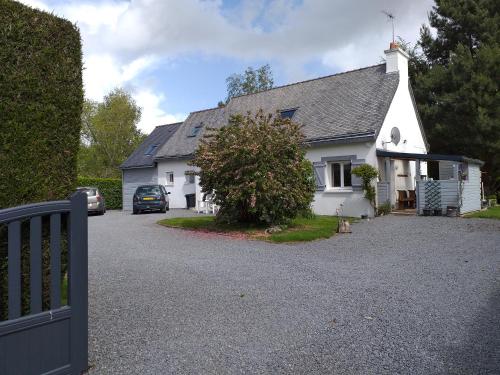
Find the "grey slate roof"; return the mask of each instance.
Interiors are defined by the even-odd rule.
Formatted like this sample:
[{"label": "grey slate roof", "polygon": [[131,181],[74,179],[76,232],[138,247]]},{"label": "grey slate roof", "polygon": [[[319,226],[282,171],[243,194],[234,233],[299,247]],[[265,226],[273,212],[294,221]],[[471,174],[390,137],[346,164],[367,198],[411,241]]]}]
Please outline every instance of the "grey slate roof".
[{"label": "grey slate roof", "polygon": [[[308,142],[313,143],[328,140],[361,136],[374,140],[382,125],[399,83],[399,73],[386,73],[385,64],[374,66],[274,88],[269,90],[232,98],[225,108],[217,108],[191,113],[176,133],[157,153],[157,158],[185,158],[193,154],[199,141],[202,137],[206,127],[221,127],[227,124],[229,117],[234,114],[254,113],[261,109],[270,114],[280,110],[297,108],[292,120],[303,125],[303,130]],[[195,137],[188,137],[193,127],[203,124],[203,130]]]},{"label": "grey slate roof", "polygon": [[[151,133],[127,159],[120,167],[121,169],[153,167],[154,165],[154,159],[160,149],[172,136],[179,128],[182,122],[177,123],[157,126]],[[145,155],[145,152],[153,145],[159,145],[150,155]]]}]

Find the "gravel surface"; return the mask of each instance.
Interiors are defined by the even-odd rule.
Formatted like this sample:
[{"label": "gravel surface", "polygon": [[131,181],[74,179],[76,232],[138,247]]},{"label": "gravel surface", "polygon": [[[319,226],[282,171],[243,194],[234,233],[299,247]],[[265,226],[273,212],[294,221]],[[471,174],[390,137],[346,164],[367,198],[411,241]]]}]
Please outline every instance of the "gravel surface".
[{"label": "gravel surface", "polygon": [[[241,240],[162,227],[154,223],[166,214],[145,214],[137,216],[109,210],[105,216],[89,217],[89,314],[91,374],[286,374],[500,374],[500,221],[433,217],[383,217],[353,225],[353,233],[315,242],[290,245]],[[186,215],[186,211],[173,210],[167,216]]]}]

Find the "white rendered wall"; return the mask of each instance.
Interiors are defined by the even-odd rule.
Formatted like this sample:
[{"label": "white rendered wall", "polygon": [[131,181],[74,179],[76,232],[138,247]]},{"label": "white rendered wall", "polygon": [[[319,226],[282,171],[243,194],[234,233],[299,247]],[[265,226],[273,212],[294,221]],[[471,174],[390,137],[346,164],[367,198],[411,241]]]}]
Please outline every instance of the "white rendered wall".
[{"label": "white rendered wall", "polygon": [[[329,181],[329,177],[328,169],[325,170],[327,180],[327,188],[323,191],[316,192],[312,206],[314,213],[321,215],[336,215],[336,210],[342,203],[344,215],[348,216],[359,217],[365,214],[373,216],[374,212],[369,202],[364,196],[364,191],[339,192],[332,189],[328,189]],[[378,168],[375,150],[375,146],[373,142],[368,142],[364,143],[355,143],[351,144],[314,147],[307,150],[306,158],[312,162],[321,161],[321,157],[329,157],[355,155],[357,159],[365,159],[365,162],[372,165],[376,168]]]},{"label": "white rendered wall", "polygon": [[[187,165],[187,160],[173,160],[171,161],[159,161],[157,169],[158,171],[158,183],[164,185],[165,185],[167,192],[172,192],[169,196],[170,202],[170,208],[186,208],[186,201],[185,194],[194,194],[196,190],[196,183],[187,184],[186,181],[185,172],[193,169],[194,168]],[[166,174],[168,172],[174,172],[174,185],[167,185]]]},{"label": "white rendered wall", "polygon": [[[407,69],[403,65],[403,69],[399,71],[400,77],[399,84],[383,124],[376,141],[376,148],[394,152],[427,154],[427,150],[422,132],[418,120],[416,110],[413,104],[409,86]],[[407,190],[413,190],[415,186],[416,170],[416,166],[415,162],[410,162],[408,171],[411,176],[403,182],[400,178],[398,179],[393,176],[399,182],[393,181],[391,188],[391,202],[394,204],[396,200],[396,190],[399,185],[402,189],[405,185]],[[393,127],[397,127],[400,132],[400,142],[396,145],[391,142],[391,131]],[[420,175],[427,175],[427,166],[425,162],[420,162]],[[391,163],[392,173],[397,174],[399,172],[394,168],[400,165]],[[379,158],[379,164],[383,170],[383,158]],[[397,61],[400,66],[402,61]]]}]

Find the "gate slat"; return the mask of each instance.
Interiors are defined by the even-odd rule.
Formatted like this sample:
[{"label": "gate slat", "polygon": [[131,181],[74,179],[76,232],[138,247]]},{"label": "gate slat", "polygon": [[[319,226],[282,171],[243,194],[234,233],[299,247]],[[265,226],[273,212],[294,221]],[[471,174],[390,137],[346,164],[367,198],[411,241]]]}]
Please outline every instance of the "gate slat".
[{"label": "gate slat", "polygon": [[30,313],[33,314],[38,313],[42,311],[42,239],[41,216],[36,216],[30,219]]},{"label": "gate slat", "polygon": [[8,230],[8,319],[14,319],[20,317],[21,313],[21,221],[15,221],[8,224]]},{"label": "gate slat", "polygon": [[61,214],[52,214],[50,217],[50,243],[51,253],[50,257],[51,269],[50,273],[51,277],[51,293],[50,304],[52,310],[60,307],[61,303],[61,254],[60,250],[61,232]]}]

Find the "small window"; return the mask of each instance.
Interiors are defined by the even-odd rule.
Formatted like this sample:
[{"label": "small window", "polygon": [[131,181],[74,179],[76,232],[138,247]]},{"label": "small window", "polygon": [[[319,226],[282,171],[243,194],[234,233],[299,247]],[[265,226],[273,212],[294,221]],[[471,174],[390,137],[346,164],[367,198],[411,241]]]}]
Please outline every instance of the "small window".
[{"label": "small window", "polygon": [[186,171],[185,174],[186,180],[186,184],[191,184],[195,183],[195,175],[191,173],[193,172],[191,171]]},{"label": "small window", "polygon": [[330,164],[331,172],[331,179],[330,184],[332,188],[348,188],[352,187],[351,164],[348,160],[344,162],[335,162]]},{"label": "small window", "polygon": [[174,184],[174,173],[172,172],[166,172],[166,185],[169,186],[173,186]]},{"label": "small window", "polygon": [[154,145],[150,145],[147,149],[145,153],[145,155],[151,155],[155,152],[158,147],[158,144],[152,144]]},{"label": "small window", "polygon": [[192,128],[190,134],[189,133],[188,137],[196,137],[202,129],[203,125],[199,124],[201,125],[197,125]]},{"label": "small window", "polygon": [[296,109],[286,109],[288,110],[284,110],[280,111],[280,114],[283,119],[291,119],[294,115],[296,111]]}]

